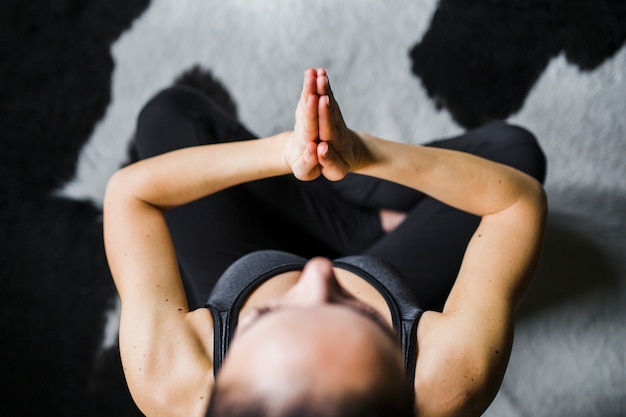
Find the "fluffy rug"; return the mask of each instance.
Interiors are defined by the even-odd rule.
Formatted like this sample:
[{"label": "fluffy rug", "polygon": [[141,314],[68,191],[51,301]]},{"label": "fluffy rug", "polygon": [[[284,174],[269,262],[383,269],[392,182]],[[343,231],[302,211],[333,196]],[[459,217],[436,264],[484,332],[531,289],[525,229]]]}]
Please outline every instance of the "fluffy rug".
[{"label": "fluffy rug", "polygon": [[352,1],[219,0],[62,0],[54,2],[12,0],[0,4],[1,79],[0,202],[0,316],[3,361],[1,415],[116,416],[140,415],[128,397],[115,344],[117,300],[103,254],[100,209],[104,187],[110,174],[127,161],[127,150],[137,113],[146,100],[197,63],[212,72],[231,93],[241,120],[261,136],[290,128],[304,68],[326,66],[349,125],[397,141],[418,143],[453,134],[492,119],[504,119],[526,126],[537,135],[548,157],[549,223],[545,253],[536,281],[519,313],[514,350],[502,389],[485,416],[621,416],[626,414],[626,324],[626,117],[626,2],[622,0],[580,0],[541,2],[530,0],[475,1],[445,0]]}]

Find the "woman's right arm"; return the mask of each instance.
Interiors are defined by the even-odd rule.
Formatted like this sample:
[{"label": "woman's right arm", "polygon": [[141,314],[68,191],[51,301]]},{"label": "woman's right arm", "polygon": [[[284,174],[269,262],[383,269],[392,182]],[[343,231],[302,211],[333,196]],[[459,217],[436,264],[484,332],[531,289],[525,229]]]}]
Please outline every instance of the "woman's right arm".
[{"label": "woman's right arm", "polygon": [[120,349],[126,379],[135,402],[146,415],[160,415],[166,411],[167,415],[193,415],[206,406],[212,383],[212,333],[210,313],[205,309],[189,311],[169,230],[165,218],[166,209],[185,204],[228,187],[244,182],[289,173],[289,168],[282,154],[289,133],[259,140],[200,146],[177,150],[135,163],[117,172],[109,181],[104,204],[104,236],[107,259],[121,300]]},{"label": "woman's right arm", "polygon": [[133,397],[143,412],[148,415],[195,415],[193,410],[206,408],[212,382],[212,320],[207,308],[189,312],[173,244],[165,217],[167,210],[193,201],[237,184],[292,173],[303,179],[312,179],[319,175],[317,160],[309,151],[317,137],[317,97],[314,93],[314,80],[308,72],[296,113],[294,132],[287,132],[263,139],[207,145],[181,149],[140,161],[117,172],[109,181],[104,204],[104,236],[107,259],[121,300],[120,348],[125,375]]}]

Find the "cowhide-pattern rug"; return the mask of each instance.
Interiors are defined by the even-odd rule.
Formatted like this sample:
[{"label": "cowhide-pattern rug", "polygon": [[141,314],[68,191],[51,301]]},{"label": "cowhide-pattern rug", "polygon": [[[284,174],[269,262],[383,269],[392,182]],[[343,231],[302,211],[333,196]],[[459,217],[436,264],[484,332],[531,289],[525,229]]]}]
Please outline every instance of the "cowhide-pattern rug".
[{"label": "cowhide-pattern rug", "polygon": [[7,0],[0,3],[0,312],[2,367],[0,415],[101,416],[138,416],[125,386],[116,345],[117,299],[103,253],[100,204],[108,176],[128,160],[127,151],[137,113],[146,100],[196,64],[211,72],[230,93],[242,121],[261,136],[290,128],[304,68],[326,66],[349,125],[394,140],[417,143],[453,134],[496,118],[524,125],[537,135],[549,159],[547,186],[550,208],[545,254],[535,283],[519,313],[514,350],[501,391],[485,416],[626,416],[626,78],[626,2],[622,0],[535,1],[531,0],[395,0],[295,1],[280,0],[82,0],[32,1]]}]

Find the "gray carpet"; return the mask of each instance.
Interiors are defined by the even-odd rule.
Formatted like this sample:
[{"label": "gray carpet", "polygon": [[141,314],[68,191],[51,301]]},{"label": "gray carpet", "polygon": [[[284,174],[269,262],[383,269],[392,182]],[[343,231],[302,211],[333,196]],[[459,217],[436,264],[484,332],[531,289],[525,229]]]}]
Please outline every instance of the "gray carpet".
[{"label": "gray carpet", "polygon": [[[219,0],[155,0],[113,46],[112,53],[115,61],[111,104],[81,154],[75,178],[58,192],[69,199],[87,199],[99,206],[106,180],[123,161],[137,112],[149,97],[172,82],[180,73],[197,63],[211,70],[233,94],[242,121],[261,136],[291,128],[303,71],[308,67],[326,66],[347,122],[353,128],[402,142],[419,143],[460,132],[464,127],[447,108],[445,99],[430,93],[413,71],[409,53],[429,29],[439,3],[434,0],[353,1]],[[576,65],[565,53],[554,54],[529,86],[529,94],[507,118],[535,132],[548,157],[549,168],[546,188],[551,201],[545,253],[538,277],[519,314],[514,349],[502,389],[485,416],[626,416],[626,187],[626,47],[622,45],[591,68]],[[472,78],[466,80],[477,102],[486,100],[480,87],[472,91]],[[466,46],[480,55],[482,46],[472,43]],[[107,337],[114,337],[115,327],[111,327]],[[468,62],[457,62],[460,69]]]}]

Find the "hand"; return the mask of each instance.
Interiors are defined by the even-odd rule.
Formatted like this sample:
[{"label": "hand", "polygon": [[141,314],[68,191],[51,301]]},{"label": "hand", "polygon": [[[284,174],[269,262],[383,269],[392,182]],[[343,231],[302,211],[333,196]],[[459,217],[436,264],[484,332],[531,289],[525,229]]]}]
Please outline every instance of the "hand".
[{"label": "hand", "polygon": [[304,181],[313,180],[322,174],[328,179],[334,181],[344,178],[346,174],[366,163],[368,152],[358,135],[347,127],[337,103],[334,98],[325,69],[321,68],[317,70],[308,69],[305,74],[302,92],[297,107],[295,116],[296,120],[294,130],[285,149],[285,159],[296,178]]},{"label": "hand", "polygon": [[285,151],[285,160],[290,167],[295,177],[300,180],[307,181],[318,178],[322,171],[322,167],[319,163],[318,156],[318,112],[319,96],[317,93],[317,72],[313,69],[308,69],[305,73],[302,92],[295,113],[295,124],[293,133],[287,144]]},{"label": "hand", "polygon": [[337,103],[331,90],[326,70],[321,67],[317,72],[317,92],[319,96],[318,105],[318,115],[319,143],[317,147],[317,154],[322,174],[328,179],[334,181],[342,179],[347,174],[366,162],[368,152],[358,135],[347,127]]}]

